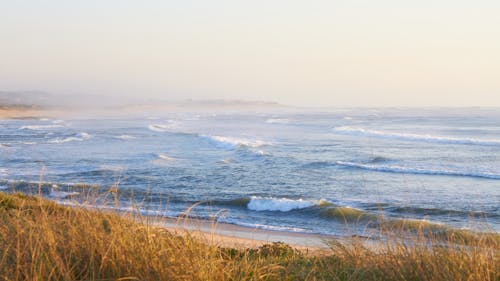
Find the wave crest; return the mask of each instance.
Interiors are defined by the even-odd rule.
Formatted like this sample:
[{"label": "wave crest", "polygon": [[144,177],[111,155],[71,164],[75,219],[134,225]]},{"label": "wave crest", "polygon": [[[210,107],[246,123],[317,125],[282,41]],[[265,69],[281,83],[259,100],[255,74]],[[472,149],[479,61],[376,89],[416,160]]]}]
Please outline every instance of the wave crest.
[{"label": "wave crest", "polygon": [[68,137],[64,138],[59,138],[51,140],[48,142],[51,143],[60,144],[69,142],[78,141],[84,141],[89,139],[93,137],[90,134],[83,132],[76,134],[73,136]]},{"label": "wave crest", "polygon": [[150,124],[152,125],[148,125],[148,127],[151,131],[160,132],[168,132],[170,128],[170,126],[162,124]]},{"label": "wave crest", "polygon": [[287,212],[292,210],[301,209],[307,208],[315,206],[319,206],[328,202],[325,200],[316,200],[318,201],[299,199],[294,200],[292,199],[284,198],[262,197],[252,196],[247,205],[247,209],[255,211],[276,211]]},{"label": "wave crest", "polygon": [[337,220],[347,222],[371,221],[375,221],[379,218],[377,215],[369,213],[365,211],[358,209],[350,207],[334,207],[330,208],[322,209],[320,215],[323,217]]},{"label": "wave crest", "polygon": [[371,137],[385,139],[394,139],[408,141],[419,141],[435,143],[455,144],[470,145],[496,146],[500,146],[500,140],[493,139],[491,140],[486,140],[470,138],[461,138],[442,136],[438,136],[427,134],[424,135],[408,133],[396,133],[373,130],[361,128],[352,127],[348,126],[343,126],[334,128],[333,131],[338,134],[345,135],[357,136],[366,137]]},{"label": "wave crest", "polygon": [[290,120],[285,118],[270,118],[265,121],[265,122],[269,124],[286,124],[290,123]]},{"label": "wave crest", "polygon": [[166,154],[162,153],[160,153],[159,155],[158,153],[158,158],[165,161],[174,161],[177,159],[175,158],[174,158]]},{"label": "wave crest", "polygon": [[70,192],[55,190],[51,190],[49,194],[49,197],[59,199],[67,199],[65,198],[76,196],[80,194],[79,192]]},{"label": "wave crest", "polygon": [[336,165],[367,170],[393,173],[412,174],[435,175],[454,176],[473,177],[493,179],[500,179],[500,174],[491,173],[487,172],[471,172],[451,170],[446,170],[428,169],[413,167],[414,168],[392,165],[378,165],[357,163],[351,162],[337,161]]},{"label": "wave crest", "polygon": [[122,140],[129,140],[136,139],[136,137],[131,135],[118,135],[120,136],[115,136],[114,138]]},{"label": "wave crest", "polygon": [[27,125],[19,128],[21,130],[41,130],[54,129],[63,127],[65,126],[59,125]]},{"label": "wave crest", "polygon": [[179,124],[175,121],[173,120],[169,120],[168,119],[167,124],[152,124],[148,125],[148,129],[152,131],[159,132],[168,132],[178,128]]},{"label": "wave crest", "polygon": [[271,143],[259,140],[254,140],[239,138],[230,137],[214,136],[201,136],[207,139],[216,146],[220,148],[227,149],[234,149],[240,147],[248,147],[255,148],[268,145],[271,145]]},{"label": "wave crest", "polygon": [[429,207],[404,206],[394,206],[396,207],[391,207],[386,210],[398,214],[404,213],[405,214],[415,214],[425,216],[448,216],[452,215],[457,216],[482,217],[497,217],[498,215],[491,213],[492,214],[482,211],[468,211],[445,209]]}]

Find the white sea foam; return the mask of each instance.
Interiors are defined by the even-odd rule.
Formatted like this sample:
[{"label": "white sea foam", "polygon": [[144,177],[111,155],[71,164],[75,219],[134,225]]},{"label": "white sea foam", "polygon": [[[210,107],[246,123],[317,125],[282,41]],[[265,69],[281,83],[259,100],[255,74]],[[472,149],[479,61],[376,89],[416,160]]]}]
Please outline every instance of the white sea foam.
[{"label": "white sea foam", "polygon": [[54,190],[52,189],[49,194],[49,198],[50,197],[58,199],[63,199],[72,196],[78,195],[81,193],[77,192],[70,192],[60,191]]},{"label": "white sea foam", "polygon": [[135,136],[127,135],[119,135],[121,136],[116,136],[113,138],[124,140],[129,140],[136,139],[136,137]]},{"label": "white sea foam", "polygon": [[273,124],[287,124],[291,121],[289,119],[283,118],[270,118],[266,120],[266,123]]},{"label": "white sea foam", "polygon": [[53,143],[58,144],[71,142],[76,141],[84,141],[89,139],[93,136],[89,134],[84,132],[82,132],[73,136],[64,138],[60,138],[54,139],[49,141],[49,143]]},{"label": "white sea foam", "polygon": [[150,124],[152,125],[148,125],[148,127],[151,131],[160,132],[167,132],[173,129],[174,128],[174,124]]},{"label": "white sea foam", "polygon": [[256,154],[260,155],[261,156],[266,156],[270,155],[270,153],[262,150],[258,150],[257,152],[256,150]]},{"label": "white sea foam", "polygon": [[262,197],[252,196],[247,206],[248,209],[256,211],[276,211],[287,212],[296,209],[302,209],[311,207],[316,205],[320,205],[325,200],[314,201],[299,199],[296,200],[285,198]]},{"label": "white sea foam", "polygon": [[160,166],[169,166],[175,164],[178,159],[170,156],[164,153],[161,153],[156,156],[158,157],[151,162],[154,164]]},{"label": "white sea foam", "polygon": [[259,140],[255,140],[239,138],[230,137],[214,136],[201,136],[205,138],[206,138],[211,142],[218,147],[225,149],[234,149],[242,146],[254,148],[263,146],[267,145],[271,145],[271,143]]},{"label": "white sea foam", "polygon": [[287,232],[291,232],[308,233],[312,231],[302,228],[291,227],[283,226],[265,225],[263,224],[249,223],[233,220],[229,221],[226,222],[245,227],[262,229],[267,230],[278,231]]},{"label": "white sea foam", "polygon": [[230,164],[234,162],[234,160],[230,158],[226,158],[226,159],[221,160],[223,161],[219,161],[219,163],[226,164]]},{"label": "white sea foam", "polygon": [[5,190],[9,188],[6,186],[0,185],[0,190]]},{"label": "white sea foam", "polygon": [[452,170],[442,169],[427,169],[415,167],[407,167],[392,165],[380,165],[366,164],[351,162],[337,161],[336,163],[337,165],[375,171],[395,173],[412,174],[440,175],[455,176],[474,177],[494,179],[500,179],[500,174],[497,174],[489,172],[473,172]]},{"label": "white sea foam", "polygon": [[166,154],[162,153],[158,155],[158,158],[162,160],[168,161],[172,161],[176,160],[176,159]]},{"label": "white sea foam", "polygon": [[27,125],[19,128],[19,129],[24,130],[43,130],[54,129],[64,127],[61,125]]},{"label": "white sea foam", "polygon": [[0,176],[2,177],[6,177],[8,174],[8,170],[5,168],[0,168]]},{"label": "white sea foam", "polygon": [[52,123],[55,124],[59,124],[64,123],[64,120],[59,120],[61,119],[57,120],[53,120]]},{"label": "white sea foam", "polygon": [[148,125],[148,129],[152,131],[159,132],[168,132],[179,128],[179,124],[177,121],[173,120],[167,120],[166,123],[161,124],[157,123],[158,124],[152,124]]},{"label": "white sea foam", "polygon": [[335,127],[333,130],[337,134],[379,138],[386,139],[395,139],[407,141],[419,141],[435,143],[458,144],[472,145],[495,146],[500,146],[500,140],[495,139],[487,140],[483,139],[467,138],[460,138],[444,136],[438,136],[426,134],[398,133],[380,131],[361,128],[351,127],[349,126]]}]

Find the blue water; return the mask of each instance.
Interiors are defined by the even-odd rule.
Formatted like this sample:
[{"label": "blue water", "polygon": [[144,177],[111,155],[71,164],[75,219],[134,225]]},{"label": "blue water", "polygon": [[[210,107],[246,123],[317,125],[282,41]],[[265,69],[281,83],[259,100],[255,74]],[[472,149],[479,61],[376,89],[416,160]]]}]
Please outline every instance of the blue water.
[{"label": "blue water", "polygon": [[[126,209],[133,208],[151,215],[177,216],[198,202],[191,212],[191,216],[209,219],[216,216],[222,221],[240,225],[288,231],[341,235],[362,234],[376,227],[375,218],[425,220],[458,228],[500,230],[500,109],[344,109],[321,112],[300,112],[220,113],[215,114],[185,113],[144,114],[140,117],[40,119],[0,121],[0,189],[9,192],[20,191],[41,194],[58,202],[81,203],[92,196],[97,204]],[[360,211],[363,217],[344,217],[335,210],[353,210]],[[115,186],[118,192],[110,193]]]}]

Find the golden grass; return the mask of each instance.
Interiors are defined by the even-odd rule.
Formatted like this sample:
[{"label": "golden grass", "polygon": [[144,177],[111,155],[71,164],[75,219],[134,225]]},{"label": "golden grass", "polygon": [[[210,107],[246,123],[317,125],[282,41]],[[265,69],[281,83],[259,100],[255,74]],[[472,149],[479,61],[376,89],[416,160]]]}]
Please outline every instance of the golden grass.
[{"label": "golden grass", "polygon": [[359,240],[344,242],[330,240],[331,250],[328,255],[316,256],[308,255],[281,243],[274,243],[255,249],[222,248],[190,235],[176,236],[164,229],[147,223],[147,218],[75,207],[64,207],[44,199],[18,194],[9,195],[0,192],[0,280],[492,280],[499,281],[499,239],[497,234],[476,234],[473,239],[447,233],[446,239],[433,237],[421,231],[415,233],[411,242],[401,239],[401,235],[385,235],[389,239],[370,245]]}]

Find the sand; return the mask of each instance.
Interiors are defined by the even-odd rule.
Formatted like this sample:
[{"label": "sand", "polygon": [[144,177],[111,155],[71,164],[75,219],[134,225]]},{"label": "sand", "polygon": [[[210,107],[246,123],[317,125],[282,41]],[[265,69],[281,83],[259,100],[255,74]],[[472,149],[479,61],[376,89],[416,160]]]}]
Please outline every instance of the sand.
[{"label": "sand", "polygon": [[0,105],[0,119],[11,119],[38,118],[44,114],[46,114],[45,113],[38,109],[29,108],[15,107],[1,107]]},{"label": "sand", "polygon": [[249,248],[257,248],[265,244],[276,242],[282,242],[304,252],[316,254],[327,254],[329,251],[328,241],[337,240],[340,238],[335,236],[310,233],[289,232],[247,227],[224,223],[216,223],[204,220],[188,219],[190,220],[179,220],[167,218],[157,218],[151,223],[160,227],[164,227],[173,233],[181,235],[190,235],[201,239],[213,245],[224,247],[229,247],[242,249]]}]

